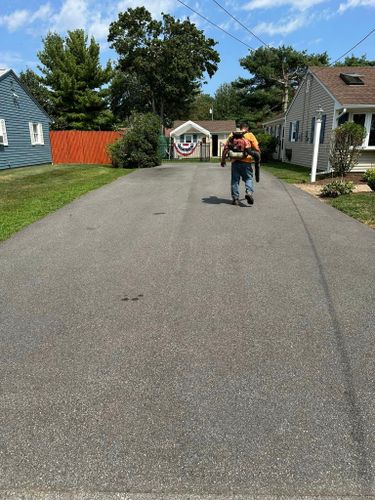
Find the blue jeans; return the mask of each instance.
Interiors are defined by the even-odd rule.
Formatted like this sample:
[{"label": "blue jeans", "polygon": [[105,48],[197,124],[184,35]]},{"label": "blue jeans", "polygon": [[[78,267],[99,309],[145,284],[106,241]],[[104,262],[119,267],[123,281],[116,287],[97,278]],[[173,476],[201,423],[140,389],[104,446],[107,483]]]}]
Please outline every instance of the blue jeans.
[{"label": "blue jeans", "polygon": [[253,168],[251,163],[247,163],[239,161],[233,161],[231,169],[231,193],[233,199],[239,199],[239,185],[241,177],[245,183],[246,192],[254,193],[253,184]]}]

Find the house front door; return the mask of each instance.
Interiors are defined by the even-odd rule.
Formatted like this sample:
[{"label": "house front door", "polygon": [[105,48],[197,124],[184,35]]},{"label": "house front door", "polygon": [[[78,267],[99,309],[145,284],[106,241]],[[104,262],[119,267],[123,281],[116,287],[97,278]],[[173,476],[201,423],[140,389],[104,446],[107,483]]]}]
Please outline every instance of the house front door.
[{"label": "house front door", "polygon": [[218,155],[218,135],[212,135],[212,155],[213,157],[217,157]]}]

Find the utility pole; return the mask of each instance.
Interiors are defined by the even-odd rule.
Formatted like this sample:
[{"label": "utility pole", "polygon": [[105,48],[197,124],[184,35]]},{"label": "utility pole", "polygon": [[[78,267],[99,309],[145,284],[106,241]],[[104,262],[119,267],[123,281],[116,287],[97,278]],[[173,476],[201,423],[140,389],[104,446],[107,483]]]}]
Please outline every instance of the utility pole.
[{"label": "utility pole", "polygon": [[317,117],[315,123],[314,139],[313,146],[313,152],[311,172],[311,182],[316,182],[316,177],[318,158],[320,140],[320,136],[322,120],[322,115],[324,111],[320,105],[317,111]]}]

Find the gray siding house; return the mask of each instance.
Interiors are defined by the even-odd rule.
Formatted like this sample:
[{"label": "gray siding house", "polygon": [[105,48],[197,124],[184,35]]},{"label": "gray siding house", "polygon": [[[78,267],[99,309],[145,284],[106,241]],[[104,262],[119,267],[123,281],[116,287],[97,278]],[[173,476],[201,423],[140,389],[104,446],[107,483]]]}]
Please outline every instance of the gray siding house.
[{"label": "gray siding house", "polygon": [[[375,166],[375,67],[310,67],[307,72],[292,101],[284,117],[284,128],[283,145],[281,155],[283,161],[310,167],[312,162],[314,130],[318,107],[323,109],[318,162],[318,169],[322,171],[330,171],[329,150],[332,130],[346,121],[352,121],[363,125],[367,129],[367,134],[362,146],[362,151],[359,162],[353,171],[363,171]],[[276,129],[271,127],[276,124],[280,125],[280,118],[263,124],[266,131],[274,135]]]},{"label": "gray siding house", "polygon": [[21,82],[13,71],[0,69],[0,169],[42,164],[51,163],[51,150],[49,134],[49,124],[51,120],[44,110]]}]

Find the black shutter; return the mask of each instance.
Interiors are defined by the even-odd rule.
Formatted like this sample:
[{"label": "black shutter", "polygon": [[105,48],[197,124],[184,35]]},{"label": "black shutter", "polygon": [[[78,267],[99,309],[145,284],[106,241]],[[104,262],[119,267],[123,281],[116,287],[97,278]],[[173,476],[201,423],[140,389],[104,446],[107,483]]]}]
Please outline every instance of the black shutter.
[{"label": "black shutter", "polygon": [[310,140],[310,144],[312,144],[314,141],[315,125],[315,117],[316,116],[312,117],[311,124]]},{"label": "black shutter", "polygon": [[323,144],[324,142],[325,131],[326,121],[326,115],[323,115],[322,117],[322,121],[320,135],[320,144]]},{"label": "black shutter", "polygon": [[289,125],[289,142],[291,142],[292,134],[292,122],[290,122]]},{"label": "black shutter", "polygon": [[299,121],[296,121],[295,136],[295,141],[298,142],[299,140]]}]

